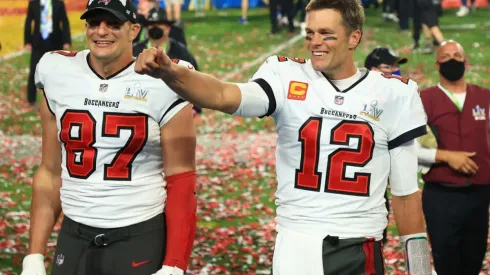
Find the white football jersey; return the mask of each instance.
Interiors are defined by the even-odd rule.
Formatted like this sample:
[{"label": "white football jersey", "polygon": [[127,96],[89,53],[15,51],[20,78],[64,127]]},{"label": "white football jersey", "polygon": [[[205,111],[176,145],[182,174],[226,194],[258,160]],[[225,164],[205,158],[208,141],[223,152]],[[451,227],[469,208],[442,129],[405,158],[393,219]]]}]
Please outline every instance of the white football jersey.
[{"label": "white football jersey", "polygon": [[37,87],[43,89],[50,110],[57,119],[58,135],[62,148],[62,177],[61,200],[64,214],[77,222],[98,228],[110,228],[121,227],[145,221],[163,212],[166,195],[160,139],[160,129],[188,103],[176,95],[163,81],[135,73],[134,62],[119,72],[106,79],[99,76],[89,65],[89,50],[75,53],[61,51],[46,53],[37,65],[35,80]]},{"label": "white football jersey", "polygon": [[[251,79],[260,85],[270,99],[268,115],[274,118],[278,135],[276,154],[276,166],[278,186],[276,197],[278,225],[301,232],[337,236],[341,238],[374,237],[380,240],[387,223],[387,214],[384,197],[390,172],[390,150],[404,144],[425,133],[426,116],[415,81],[360,69],[358,81],[342,90],[337,87],[321,73],[313,69],[310,60],[272,56],[264,63]],[[403,186],[392,186],[392,192],[400,197],[418,191],[417,182],[408,182]]]}]

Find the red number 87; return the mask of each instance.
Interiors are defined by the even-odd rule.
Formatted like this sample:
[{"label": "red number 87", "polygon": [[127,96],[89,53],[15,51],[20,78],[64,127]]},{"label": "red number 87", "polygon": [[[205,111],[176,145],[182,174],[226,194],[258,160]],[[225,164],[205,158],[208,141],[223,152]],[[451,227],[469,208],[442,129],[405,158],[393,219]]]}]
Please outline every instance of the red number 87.
[{"label": "red number 87", "polygon": [[[94,145],[96,142],[96,121],[89,111],[75,110],[66,110],[60,120],[61,124],[60,139],[63,143],[66,151],[66,166],[70,177],[83,179],[87,179],[95,172],[97,167],[96,163],[98,150]],[[104,180],[130,181],[132,177],[132,164],[136,157],[141,151],[146,143],[148,136],[148,115],[140,114],[110,113],[103,113],[102,133],[101,137],[106,137],[119,138],[121,129],[126,129],[131,131],[131,135],[127,143],[118,151],[110,164],[104,164]]]}]

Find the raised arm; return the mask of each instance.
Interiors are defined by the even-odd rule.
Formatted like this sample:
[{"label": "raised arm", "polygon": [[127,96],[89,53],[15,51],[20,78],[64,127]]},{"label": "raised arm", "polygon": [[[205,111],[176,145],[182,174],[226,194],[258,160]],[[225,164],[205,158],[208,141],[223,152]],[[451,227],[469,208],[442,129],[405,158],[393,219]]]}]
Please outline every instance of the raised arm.
[{"label": "raised arm", "polygon": [[142,74],[147,74],[157,79],[161,79],[173,90],[178,94],[190,102],[200,107],[216,110],[230,114],[232,114],[239,108],[241,101],[241,95],[240,88],[235,84],[218,80],[213,76],[193,70],[190,70],[186,67],[175,64],[161,49],[151,48],[143,51],[138,58],[135,67],[136,72]]}]

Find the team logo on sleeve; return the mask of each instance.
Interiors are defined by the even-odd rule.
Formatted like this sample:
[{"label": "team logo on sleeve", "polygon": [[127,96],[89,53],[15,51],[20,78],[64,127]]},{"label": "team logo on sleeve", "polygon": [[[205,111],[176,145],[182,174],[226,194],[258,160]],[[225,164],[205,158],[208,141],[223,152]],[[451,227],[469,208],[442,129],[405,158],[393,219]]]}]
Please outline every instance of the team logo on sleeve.
[{"label": "team logo on sleeve", "polygon": [[382,109],[377,107],[379,101],[375,100],[373,101],[372,101],[370,105],[366,104],[363,105],[363,108],[361,112],[360,113],[361,115],[366,116],[374,120],[378,121],[381,119],[379,118],[383,112],[383,110]]},{"label": "team logo on sleeve", "polygon": [[472,111],[473,115],[475,120],[479,121],[480,120],[485,120],[486,118],[485,109],[480,107],[478,104]]},{"label": "team logo on sleeve", "polygon": [[287,98],[293,100],[305,100],[306,98],[308,88],[308,84],[303,82],[293,81],[291,81],[289,87],[288,94]]}]

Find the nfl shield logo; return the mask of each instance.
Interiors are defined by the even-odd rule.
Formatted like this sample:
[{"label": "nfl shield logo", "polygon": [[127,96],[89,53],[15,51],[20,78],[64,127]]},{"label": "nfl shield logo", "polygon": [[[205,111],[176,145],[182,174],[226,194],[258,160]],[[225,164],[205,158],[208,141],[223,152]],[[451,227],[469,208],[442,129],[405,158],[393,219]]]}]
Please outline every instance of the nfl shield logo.
[{"label": "nfl shield logo", "polygon": [[100,84],[99,88],[99,92],[106,92],[108,88],[108,84]]},{"label": "nfl shield logo", "polygon": [[342,96],[335,96],[335,104],[340,105],[342,105],[344,101],[344,97]]},{"label": "nfl shield logo", "polygon": [[56,264],[59,266],[63,264],[64,260],[64,256],[63,254],[59,254],[56,259]]}]

